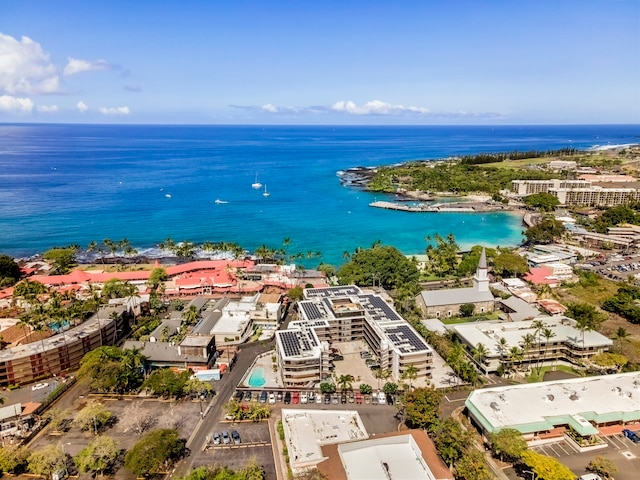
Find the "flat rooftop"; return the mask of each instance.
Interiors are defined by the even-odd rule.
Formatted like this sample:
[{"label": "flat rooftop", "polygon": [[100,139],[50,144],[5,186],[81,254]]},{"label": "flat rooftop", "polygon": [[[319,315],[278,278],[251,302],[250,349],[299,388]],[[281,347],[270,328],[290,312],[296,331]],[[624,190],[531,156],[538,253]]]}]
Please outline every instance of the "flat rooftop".
[{"label": "flat rooftop", "polygon": [[325,458],[322,452],[321,446],[336,443],[341,443],[367,439],[369,436],[357,411],[345,410],[330,410],[282,409],[282,421],[291,465],[293,469],[313,466]]},{"label": "flat rooftop", "polygon": [[525,434],[553,429],[557,425],[569,425],[583,435],[598,433],[589,421],[597,423],[640,420],[640,372],[627,373],[491,388],[476,390],[470,394],[465,403],[470,413],[487,431],[492,432],[505,428],[514,428]]}]

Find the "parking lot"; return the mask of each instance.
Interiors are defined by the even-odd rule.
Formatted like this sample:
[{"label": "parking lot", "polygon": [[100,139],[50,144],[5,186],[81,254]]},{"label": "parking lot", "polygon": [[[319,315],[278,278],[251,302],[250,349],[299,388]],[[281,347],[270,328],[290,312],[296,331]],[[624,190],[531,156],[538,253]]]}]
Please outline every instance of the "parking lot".
[{"label": "parking lot", "polygon": [[599,456],[609,459],[617,466],[619,472],[614,475],[617,480],[636,480],[639,478],[640,466],[640,443],[634,443],[620,433],[615,435],[606,436],[600,437],[607,443],[607,447],[587,452],[581,453],[574,447],[565,441],[556,443],[531,447],[534,451],[557,458],[564,464],[568,466],[572,471],[578,475],[584,474],[586,472],[585,468],[592,459]]}]

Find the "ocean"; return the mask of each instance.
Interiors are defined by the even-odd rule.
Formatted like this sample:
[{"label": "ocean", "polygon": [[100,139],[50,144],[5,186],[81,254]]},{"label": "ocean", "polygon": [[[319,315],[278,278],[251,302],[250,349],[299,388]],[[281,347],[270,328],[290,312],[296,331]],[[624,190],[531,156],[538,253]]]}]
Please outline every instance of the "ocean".
[{"label": "ocean", "polygon": [[[408,255],[424,253],[426,235],[453,233],[463,248],[476,244],[514,246],[522,240],[521,217],[512,213],[473,214],[465,213],[418,214],[369,208],[372,201],[385,199],[385,195],[368,193],[352,187],[341,186],[336,172],[358,166],[367,167],[419,159],[440,159],[455,155],[537,149],[544,150],[572,146],[580,149],[639,142],[640,125],[520,126],[187,126],[0,124],[0,252],[17,257],[31,256],[53,247],[126,238],[142,253],[157,255],[156,244],[168,237],[178,241],[233,241],[251,251],[263,244],[271,248],[282,248],[285,237],[291,239],[287,252],[319,252],[321,256],[305,262],[310,267],[322,262],[338,265],[344,262],[344,253],[379,242],[395,246]],[[263,188],[251,188],[257,177]]]}]

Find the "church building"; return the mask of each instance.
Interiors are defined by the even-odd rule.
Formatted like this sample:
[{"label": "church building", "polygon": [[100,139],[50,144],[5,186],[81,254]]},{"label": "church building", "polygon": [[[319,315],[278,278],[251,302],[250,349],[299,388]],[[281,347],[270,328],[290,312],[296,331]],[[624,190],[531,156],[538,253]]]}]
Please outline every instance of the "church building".
[{"label": "church building", "polygon": [[445,318],[460,315],[460,307],[465,304],[473,304],[475,308],[473,313],[477,314],[487,312],[493,312],[495,308],[495,300],[489,288],[489,281],[485,249],[483,248],[477,269],[473,279],[473,286],[466,288],[460,288],[436,290],[423,290],[416,298],[416,302],[427,318]]}]

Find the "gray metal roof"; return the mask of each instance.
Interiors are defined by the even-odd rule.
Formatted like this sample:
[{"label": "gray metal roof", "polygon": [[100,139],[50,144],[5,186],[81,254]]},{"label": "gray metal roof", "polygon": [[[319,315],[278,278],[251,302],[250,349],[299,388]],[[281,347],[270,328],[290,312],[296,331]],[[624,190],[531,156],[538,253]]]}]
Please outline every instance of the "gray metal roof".
[{"label": "gray metal roof", "polygon": [[426,306],[431,307],[435,306],[456,305],[461,305],[467,303],[472,303],[494,301],[494,297],[490,291],[479,291],[474,287],[449,289],[438,290],[422,291],[420,294]]}]

